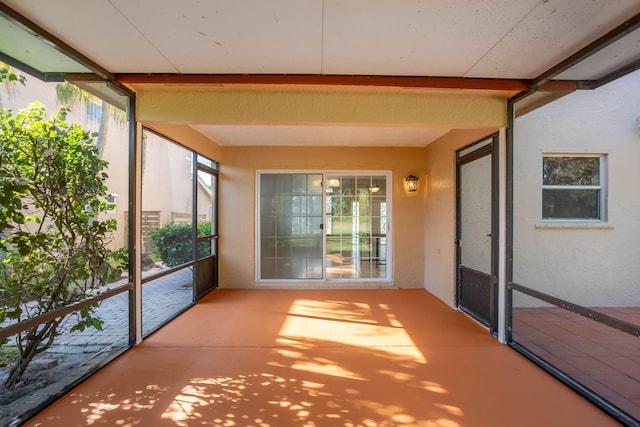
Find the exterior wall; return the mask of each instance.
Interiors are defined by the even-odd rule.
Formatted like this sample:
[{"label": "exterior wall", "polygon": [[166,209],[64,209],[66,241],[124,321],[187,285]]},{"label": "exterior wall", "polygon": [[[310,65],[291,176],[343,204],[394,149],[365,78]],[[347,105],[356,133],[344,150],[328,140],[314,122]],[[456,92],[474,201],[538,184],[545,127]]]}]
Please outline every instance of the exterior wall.
[{"label": "exterior wall", "polygon": [[455,250],[456,226],[456,150],[457,150],[497,131],[497,129],[476,129],[474,130],[457,130],[453,131],[426,147],[425,158],[425,172],[426,190],[422,193],[425,214],[424,255],[424,288],[451,306],[455,306],[456,288],[456,254]]},{"label": "exterior wall", "polygon": [[[126,217],[125,213],[128,208],[129,183],[128,178],[128,124],[124,121],[119,121],[110,115],[106,123],[106,136],[103,142],[102,158],[110,163],[107,172],[109,176],[105,183],[111,193],[117,194],[117,205],[114,213],[107,213],[103,214],[105,218],[118,220],[118,227],[110,244],[111,249],[115,249],[125,246],[126,242],[125,229]],[[58,102],[56,94],[56,83],[47,83],[26,74],[26,85],[16,84],[0,84],[0,107],[12,109],[14,114],[28,106],[32,102],[39,101],[45,105],[48,116],[52,115],[62,104]],[[67,123],[75,123],[92,132],[98,132],[99,125],[88,121],[86,114],[86,106],[83,101],[71,107],[71,111],[67,116]]]},{"label": "exterior wall", "polygon": [[[640,73],[636,72],[593,91],[579,91],[519,118],[515,121],[514,150],[514,280],[523,285],[586,306],[639,306],[640,264],[638,260],[640,233],[638,214],[640,210],[640,193],[637,186],[640,181],[640,136],[637,119],[640,112],[637,101],[640,97]],[[594,226],[582,224],[562,224],[548,229],[541,219],[542,190],[542,153],[587,153],[606,154],[608,163],[608,219],[605,223]]]},{"label": "exterior wall", "polygon": [[[424,148],[357,148],[335,147],[223,147],[224,161],[221,165],[220,206],[220,287],[227,288],[307,287],[379,287],[418,288],[423,287],[424,231],[424,207],[420,193],[414,194],[404,193],[403,178],[410,174],[424,177]],[[316,171],[345,170],[390,170],[392,174],[392,195],[393,283],[333,282],[257,283],[255,262],[256,244],[256,208],[255,203],[256,171],[269,170],[312,170]]]},{"label": "exterior wall", "polygon": [[[189,214],[193,212],[193,187],[192,167],[190,151],[152,133],[146,133],[143,144],[142,189],[142,212],[160,211],[159,225],[163,226],[172,222],[172,213]],[[149,252],[148,248],[143,244],[143,252]]]},{"label": "exterior wall", "polygon": [[[188,151],[176,144],[169,143],[155,134],[148,133],[146,140],[148,147],[144,156],[145,162],[143,169],[143,210],[161,211],[161,224],[166,224],[172,221],[172,212],[185,213],[192,213],[192,179],[191,162],[187,159]],[[103,214],[104,218],[118,220],[118,227],[110,244],[110,248],[117,249],[125,246],[127,241],[127,219],[129,188],[129,136],[128,123],[117,119],[109,114],[105,129],[106,136],[103,142],[102,158],[109,162],[107,185],[109,192],[117,195],[116,212]],[[0,107],[8,108],[16,112],[27,107],[31,102],[40,101],[46,106],[48,116],[61,107],[56,95],[56,83],[47,83],[27,75],[26,85],[16,84],[4,84],[0,86]],[[87,130],[94,132],[99,131],[99,125],[87,120],[85,102],[72,106],[66,122],[78,124]],[[210,148],[215,146],[209,142],[205,149],[204,136],[194,131],[185,135],[179,134],[191,142],[195,149],[215,160],[218,153]],[[199,196],[202,200],[198,207],[198,214],[203,215],[210,221],[210,195],[199,187]]]}]

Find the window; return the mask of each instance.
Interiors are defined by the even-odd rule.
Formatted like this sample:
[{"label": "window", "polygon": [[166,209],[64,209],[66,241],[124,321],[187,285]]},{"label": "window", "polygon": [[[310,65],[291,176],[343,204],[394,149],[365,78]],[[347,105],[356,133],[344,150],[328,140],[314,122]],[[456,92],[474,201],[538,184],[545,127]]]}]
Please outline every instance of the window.
[{"label": "window", "polygon": [[118,195],[113,193],[108,193],[107,196],[106,201],[107,205],[107,209],[106,213],[111,214],[116,214],[117,202]]},{"label": "window", "polygon": [[340,173],[324,174],[320,172],[281,173],[263,172],[258,175],[258,276],[258,280],[390,280],[389,258],[390,240],[388,234],[390,219],[390,173],[360,173]]},{"label": "window", "polygon": [[542,178],[542,220],[572,220],[605,221],[605,155],[564,155],[543,155]]},{"label": "window", "polygon": [[102,103],[92,99],[87,100],[87,120],[92,123],[99,124],[102,119]]}]

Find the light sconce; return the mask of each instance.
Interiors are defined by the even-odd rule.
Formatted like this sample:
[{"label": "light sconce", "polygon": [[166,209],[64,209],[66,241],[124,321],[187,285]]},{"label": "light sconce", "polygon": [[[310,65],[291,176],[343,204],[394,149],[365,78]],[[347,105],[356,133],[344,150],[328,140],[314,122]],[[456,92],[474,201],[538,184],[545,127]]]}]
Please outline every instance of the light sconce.
[{"label": "light sconce", "polygon": [[405,178],[405,188],[407,192],[416,192],[418,189],[418,184],[419,178],[413,175],[410,175]]}]

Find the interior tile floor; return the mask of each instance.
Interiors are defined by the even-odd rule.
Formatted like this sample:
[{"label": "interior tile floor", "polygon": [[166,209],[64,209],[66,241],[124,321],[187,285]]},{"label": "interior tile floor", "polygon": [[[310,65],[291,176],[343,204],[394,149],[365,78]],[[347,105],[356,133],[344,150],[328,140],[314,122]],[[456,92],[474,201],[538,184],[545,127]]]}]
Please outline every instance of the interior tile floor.
[{"label": "interior tile floor", "polygon": [[299,290],[217,290],[67,394],[26,424],[30,426],[209,426],[304,427],[460,426],[614,426],[617,422],[508,347],[497,342],[486,329],[423,290]]}]

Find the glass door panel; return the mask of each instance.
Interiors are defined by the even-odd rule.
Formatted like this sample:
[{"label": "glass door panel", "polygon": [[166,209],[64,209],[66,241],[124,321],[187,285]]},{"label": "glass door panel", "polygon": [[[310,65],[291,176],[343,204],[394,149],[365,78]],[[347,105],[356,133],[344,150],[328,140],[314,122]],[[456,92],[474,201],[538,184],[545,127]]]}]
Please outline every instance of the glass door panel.
[{"label": "glass door panel", "polygon": [[376,278],[383,279],[387,277],[386,264],[387,214],[387,181],[386,176],[356,175],[327,175],[326,180],[326,275],[327,279],[363,279]]},{"label": "glass door panel", "polygon": [[318,173],[260,173],[259,178],[259,280],[291,280],[314,279],[322,280],[357,279],[388,279],[387,259],[388,223],[388,176],[367,174],[331,174],[324,176]]},{"label": "glass door panel", "polygon": [[260,234],[261,240],[260,279],[322,279],[323,244],[322,227],[322,174],[262,174],[260,182]]}]

